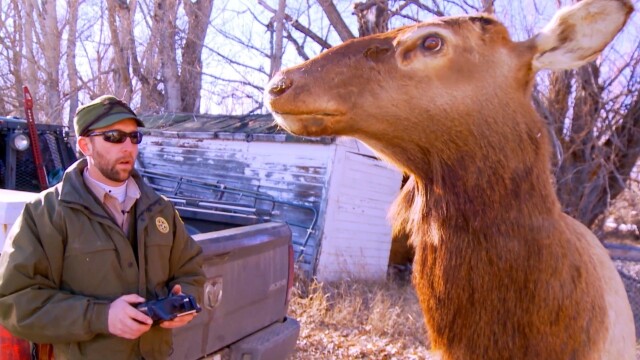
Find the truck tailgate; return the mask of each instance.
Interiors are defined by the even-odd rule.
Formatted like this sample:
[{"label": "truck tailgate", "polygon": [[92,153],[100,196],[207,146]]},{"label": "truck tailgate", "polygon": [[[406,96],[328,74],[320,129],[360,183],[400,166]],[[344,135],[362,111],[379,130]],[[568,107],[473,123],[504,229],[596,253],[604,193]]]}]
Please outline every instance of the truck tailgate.
[{"label": "truck tailgate", "polygon": [[289,261],[289,244],[291,240],[291,233],[287,224],[275,223],[266,223],[195,235],[194,239],[203,247],[205,261],[203,267],[207,278],[204,300],[201,306],[203,310],[188,326],[174,330],[174,350],[170,359],[197,359],[221,349],[274,323],[283,321],[286,315],[286,303]]}]

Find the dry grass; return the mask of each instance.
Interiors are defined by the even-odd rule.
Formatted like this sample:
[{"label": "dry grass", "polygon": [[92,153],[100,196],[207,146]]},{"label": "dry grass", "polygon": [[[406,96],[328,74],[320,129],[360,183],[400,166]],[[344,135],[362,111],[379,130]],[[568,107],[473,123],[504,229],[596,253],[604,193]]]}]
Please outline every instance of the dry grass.
[{"label": "dry grass", "polygon": [[[289,358],[297,360],[320,359],[326,360],[341,359],[411,360],[418,359],[431,359],[428,350],[429,346],[423,318],[415,293],[410,283],[404,282],[369,282],[346,280],[344,282],[325,284],[297,284],[290,305],[290,315],[301,322],[301,330],[294,354]],[[637,345],[636,360],[640,360],[640,344]]]},{"label": "dry grass", "polygon": [[346,281],[332,284],[298,283],[290,305],[290,314],[301,322],[301,333],[292,359],[426,359],[428,345],[423,317],[414,291],[410,283]]},{"label": "dry grass", "polygon": [[[347,280],[338,283],[322,284],[298,281],[290,305],[290,314],[301,322],[301,332],[292,359],[428,359],[428,342],[423,317],[412,285],[406,281],[393,282],[389,281],[369,282]],[[618,224],[634,224],[640,227],[640,188],[635,191],[626,193],[618,199],[607,215]],[[640,235],[637,230],[623,233],[618,229],[605,229],[602,239],[607,241],[631,243],[640,246]],[[640,343],[638,344],[636,360],[640,360]]]},{"label": "dry grass", "polygon": [[606,241],[623,243],[640,246],[640,179],[639,181],[630,183],[630,189],[625,190],[618,198],[616,198],[604,216],[604,221],[600,235],[601,240]]}]

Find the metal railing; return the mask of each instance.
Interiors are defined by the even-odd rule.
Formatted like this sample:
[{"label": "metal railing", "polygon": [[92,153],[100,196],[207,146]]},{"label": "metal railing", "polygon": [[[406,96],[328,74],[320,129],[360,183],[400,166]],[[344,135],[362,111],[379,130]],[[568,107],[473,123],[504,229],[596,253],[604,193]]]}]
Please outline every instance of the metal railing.
[{"label": "metal railing", "polygon": [[[234,217],[250,217],[258,222],[277,221],[286,223],[290,226],[302,228],[305,235],[300,239],[293,239],[296,246],[296,262],[300,261],[304,256],[312,234],[316,231],[319,216],[318,211],[314,206],[281,200],[264,192],[230,186],[221,181],[207,181],[199,179],[145,169],[138,169],[140,174],[150,186],[173,202],[178,209],[200,211],[209,211],[216,214]],[[283,214],[278,211],[279,205],[294,209],[291,211],[309,212],[311,220],[307,223],[298,223],[287,218],[287,214]]]}]

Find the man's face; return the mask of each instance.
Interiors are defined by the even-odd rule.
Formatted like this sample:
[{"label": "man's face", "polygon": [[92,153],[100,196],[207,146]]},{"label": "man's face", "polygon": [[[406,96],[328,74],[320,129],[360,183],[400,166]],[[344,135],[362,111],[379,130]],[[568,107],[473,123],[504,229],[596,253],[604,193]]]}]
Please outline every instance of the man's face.
[{"label": "man's face", "polygon": [[[138,151],[138,145],[132,144],[131,139],[127,138],[124,143],[112,143],[105,141],[101,135],[87,137],[80,137],[78,140],[78,145],[81,151],[87,156],[89,173],[93,178],[110,186],[116,186],[120,185],[130,177],[133,170]],[[138,129],[136,122],[132,119],[125,119],[109,126],[93,130],[90,133],[112,130],[120,130],[129,133]]]}]

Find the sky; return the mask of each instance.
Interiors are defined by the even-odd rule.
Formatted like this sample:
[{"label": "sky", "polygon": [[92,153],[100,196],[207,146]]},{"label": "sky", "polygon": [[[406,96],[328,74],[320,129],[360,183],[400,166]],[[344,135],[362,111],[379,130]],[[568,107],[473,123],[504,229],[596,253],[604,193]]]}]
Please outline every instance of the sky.
[{"label": "sky", "polygon": [[[212,19],[206,42],[216,52],[234,61],[247,63],[256,68],[262,69],[262,75],[257,71],[248,71],[232,64],[212,51],[205,51],[204,56],[205,73],[241,81],[249,81],[259,86],[263,86],[268,82],[269,60],[258,53],[229,40],[220,32],[227,32],[251,42],[254,47],[268,51],[270,42],[269,34],[260,22],[266,23],[272,15],[258,4],[258,0],[216,0],[214,4]],[[510,28],[512,38],[522,40],[531,36],[551,19],[557,8],[556,0],[536,1],[527,0],[518,2],[502,0],[496,0],[496,16]],[[288,0],[287,5],[287,13],[296,18],[335,45],[341,42],[336,33],[330,29],[328,21],[315,1],[296,1]],[[614,63],[623,61],[631,49],[635,48],[640,37],[638,30],[640,26],[638,10],[633,17],[616,43],[618,50],[608,53]],[[255,102],[241,97],[229,97],[223,101],[203,101],[201,111],[208,113],[241,113],[249,111],[255,106]],[[203,99],[209,96],[215,99],[222,99],[221,94],[232,93],[238,88],[226,86],[212,78],[204,76]],[[357,35],[357,23],[352,11],[352,1],[338,0],[335,3],[353,33]],[[283,60],[283,67],[293,66],[303,61],[292,45],[285,42],[286,49]],[[316,55],[322,50],[309,39],[304,45],[310,57]],[[400,17],[393,17],[389,28],[393,28],[409,24],[413,21]],[[409,7],[412,17],[426,19],[430,14],[418,12],[415,7]],[[277,8],[278,0],[263,0],[273,8]],[[458,8],[452,6],[446,10],[450,13],[461,12]],[[640,0],[634,0],[636,8],[640,10]],[[294,35],[299,39],[303,38],[294,29]],[[567,4],[571,1],[563,0],[562,4]],[[396,2],[390,1],[393,6],[397,6]]]}]

